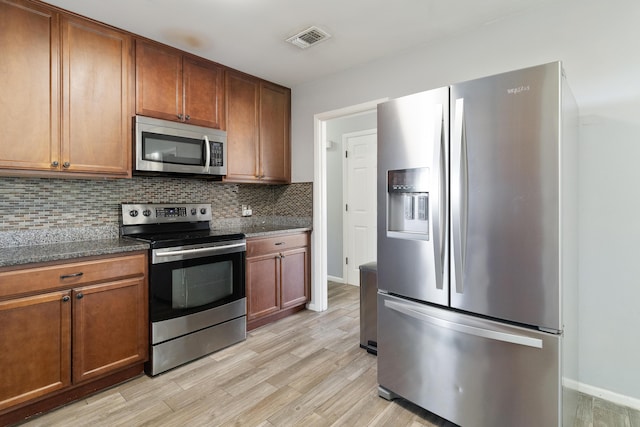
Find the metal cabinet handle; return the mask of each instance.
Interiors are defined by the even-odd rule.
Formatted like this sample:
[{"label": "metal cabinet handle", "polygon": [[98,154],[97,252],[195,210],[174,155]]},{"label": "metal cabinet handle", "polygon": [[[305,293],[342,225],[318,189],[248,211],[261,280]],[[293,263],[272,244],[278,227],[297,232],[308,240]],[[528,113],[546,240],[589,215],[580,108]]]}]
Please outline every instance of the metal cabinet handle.
[{"label": "metal cabinet handle", "polygon": [[84,296],[84,294],[82,293],[78,293],[76,296],[77,299],[82,299]]},{"label": "metal cabinet handle", "polygon": [[52,167],[57,167],[59,166],[59,162],[57,161],[53,161],[52,163]]},{"label": "metal cabinet handle", "polygon": [[286,243],[284,242],[276,242],[275,245],[278,246],[283,245]]},{"label": "metal cabinet handle", "polygon": [[177,117],[181,120],[183,120],[184,116],[181,114],[177,114]]},{"label": "metal cabinet handle", "polygon": [[77,272],[79,273],[74,273],[65,275],[61,275],[60,278],[62,280],[70,278],[81,277],[83,274],[83,272]]},{"label": "metal cabinet handle", "polygon": [[442,290],[444,285],[443,280],[445,240],[443,233],[446,226],[446,216],[444,212],[446,192],[444,159],[443,150],[444,139],[443,138],[443,104],[437,104],[434,119],[435,130],[434,141],[434,170],[433,175],[437,184],[433,186],[431,193],[433,202],[430,201],[429,205],[432,220],[434,249],[433,253],[434,257],[434,264],[436,272],[436,289]]},{"label": "metal cabinet handle", "polygon": [[62,301],[64,302],[68,302],[70,299],[71,298],[67,295],[65,295],[64,297],[63,295]]},{"label": "metal cabinet handle", "polygon": [[64,162],[63,165],[64,168],[68,168],[70,167],[70,163],[68,162]]},{"label": "metal cabinet handle", "polygon": [[465,267],[468,212],[468,172],[464,115],[464,98],[458,98],[455,103],[455,117],[452,137],[451,160],[451,198],[450,202],[452,217],[452,250],[453,257],[452,274],[455,284],[456,293],[460,294],[464,292],[463,272]]},{"label": "metal cabinet handle", "polygon": [[188,120],[186,121],[190,120],[190,115],[186,115],[185,118],[185,120]]}]

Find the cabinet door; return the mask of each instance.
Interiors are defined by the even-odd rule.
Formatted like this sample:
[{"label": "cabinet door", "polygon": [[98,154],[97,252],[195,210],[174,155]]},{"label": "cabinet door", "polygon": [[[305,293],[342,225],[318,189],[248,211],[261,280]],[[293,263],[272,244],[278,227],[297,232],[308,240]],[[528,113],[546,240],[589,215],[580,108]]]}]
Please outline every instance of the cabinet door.
[{"label": "cabinet door", "polygon": [[284,309],[306,303],[309,296],[309,253],[307,248],[305,247],[282,252],[281,260],[281,308]]},{"label": "cabinet door", "polygon": [[130,176],[131,172],[131,103],[129,97],[131,66],[131,41],[129,36],[121,32],[81,19],[62,17],[63,102],[62,121],[62,171],[123,175]]},{"label": "cabinet door", "polygon": [[128,279],[74,289],[72,297],[74,303],[73,330],[73,379],[74,383],[97,377],[139,361],[146,361],[148,351],[148,328],[147,289],[143,278]]},{"label": "cabinet door", "polygon": [[183,60],[184,98],[184,105],[185,121],[191,124],[208,127],[224,129],[224,68],[217,64],[200,61],[186,57]]},{"label": "cabinet door", "polygon": [[49,171],[56,168],[51,164],[59,159],[59,32],[58,15],[45,8],[29,2],[18,0],[2,0],[0,4],[0,82],[0,167],[5,168]]},{"label": "cabinet door", "polygon": [[226,180],[237,182],[254,182],[258,180],[258,169],[259,155],[258,151],[259,113],[258,107],[259,101],[259,80],[244,74],[231,71],[227,71],[225,81],[226,107],[227,121],[226,119],[228,160]]},{"label": "cabinet door", "polygon": [[0,383],[0,411],[11,406],[45,395],[53,391],[61,389],[69,385],[71,381],[71,335],[70,331],[71,305],[68,292],[54,292],[46,294],[0,302],[0,368],[2,372]]},{"label": "cabinet door", "polygon": [[247,320],[249,321],[279,311],[280,297],[280,264],[279,254],[269,254],[246,259],[246,264],[247,312]]},{"label": "cabinet door", "polygon": [[286,183],[290,182],[290,89],[262,82],[260,86],[260,170],[259,174],[262,180],[268,182],[277,182]]},{"label": "cabinet door", "polygon": [[153,44],[137,40],[136,45],[136,108],[137,114],[175,121],[182,121],[183,107],[182,56],[179,51],[172,50]]}]

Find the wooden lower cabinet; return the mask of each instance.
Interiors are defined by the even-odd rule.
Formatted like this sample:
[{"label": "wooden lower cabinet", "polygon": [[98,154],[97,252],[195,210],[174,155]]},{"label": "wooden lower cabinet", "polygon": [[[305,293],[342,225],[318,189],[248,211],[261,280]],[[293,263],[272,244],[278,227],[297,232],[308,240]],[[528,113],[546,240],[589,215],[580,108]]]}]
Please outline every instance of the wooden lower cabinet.
[{"label": "wooden lower cabinet", "polygon": [[248,238],[247,243],[246,278],[247,296],[247,329],[250,330],[287,316],[304,308],[309,299],[310,291],[310,232],[299,233],[273,236],[262,238]]},{"label": "wooden lower cabinet", "polygon": [[[14,269],[0,269],[0,392],[0,425],[12,424],[36,413],[50,409],[142,373],[148,351],[147,257],[146,252],[61,263],[51,263]],[[42,291],[38,293],[37,283],[42,285]],[[18,283],[26,283],[22,291]],[[51,290],[56,284],[59,289]]]},{"label": "wooden lower cabinet", "polygon": [[74,310],[73,315],[73,382],[77,383],[104,375],[114,370],[142,361],[146,360],[148,344],[146,331],[148,327],[146,314],[147,310],[146,285],[142,278],[134,278],[80,288],[73,291]]},{"label": "wooden lower cabinet", "polygon": [[0,411],[10,407],[45,395],[69,386],[71,382],[71,337],[70,333],[71,311],[70,293],[66,290],[0,302],[0,366],[3,373],[0,383]]}]

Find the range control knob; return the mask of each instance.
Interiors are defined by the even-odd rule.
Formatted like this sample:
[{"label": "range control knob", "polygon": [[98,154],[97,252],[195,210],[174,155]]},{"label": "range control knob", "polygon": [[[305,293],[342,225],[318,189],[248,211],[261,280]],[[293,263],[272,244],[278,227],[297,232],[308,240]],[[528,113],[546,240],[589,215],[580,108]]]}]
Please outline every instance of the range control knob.
[{"label": "range control knob", "polygon": [[191,215],[195,215],[197,214],[197,210],[196,208],[192,208],[191,211]]},{"label": "range control knob", "polygon": [[206,215],[207,209],[205,208],[201,208],[200,211],[200,213],[204,215],[205,213]]},{"label": "range control knob", "polygon": [[151,215],[151,210],[147,209],[143,211],[143,215],[147,217]]},{"label": "range control knob", "polygon": [[129,210],[129,215],[132,217],[137,217],[139,213],[137,210],[131,210],[130,212]]}]

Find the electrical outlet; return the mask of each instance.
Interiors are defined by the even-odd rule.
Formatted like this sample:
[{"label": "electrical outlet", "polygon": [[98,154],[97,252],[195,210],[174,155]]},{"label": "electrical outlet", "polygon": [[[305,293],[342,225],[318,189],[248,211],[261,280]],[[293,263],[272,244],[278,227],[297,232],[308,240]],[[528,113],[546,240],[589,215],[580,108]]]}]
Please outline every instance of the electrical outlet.
[{"label": "electrical outlet", "polygon": [[250,205],[242,205],[242,215],[243,217],[247,217],[252,215],[252,210]]}]

